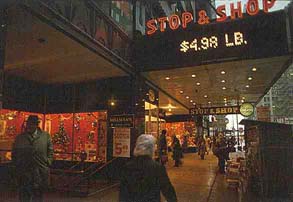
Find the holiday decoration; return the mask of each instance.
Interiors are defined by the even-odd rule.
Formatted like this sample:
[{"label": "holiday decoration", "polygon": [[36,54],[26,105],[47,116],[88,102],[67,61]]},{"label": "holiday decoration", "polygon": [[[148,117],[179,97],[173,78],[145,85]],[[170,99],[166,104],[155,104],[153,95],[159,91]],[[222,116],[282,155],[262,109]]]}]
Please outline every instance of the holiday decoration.
[{"label": "holiday decoration", "polygon": [[70,141],[68,136],[64,128],[64,123],[62,119],[60,122],[59,129],[60,130],[56,133],[54,135],[52,139],[53,144],[60,145],[65,149],[68,145]]}]

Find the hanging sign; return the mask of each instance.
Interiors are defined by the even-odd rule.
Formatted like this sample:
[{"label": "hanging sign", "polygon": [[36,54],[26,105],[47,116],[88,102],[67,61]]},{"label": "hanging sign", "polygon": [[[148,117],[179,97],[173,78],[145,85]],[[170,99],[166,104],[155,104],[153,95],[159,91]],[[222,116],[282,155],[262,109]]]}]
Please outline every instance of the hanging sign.
[{"label": "hanging sign", "polygon": [[114,115],[110,116],[109,123],[110,127],[113,128],[120,127],[129,128],[133,128],[134,126],[134,115],[129,115],[130,114],[126,115]]},{"label": "hanging sign", "polygon": [[130,157],[130,128],[114,128],[113,131],[113,156],[116,157]]},{"label": "hanging sign", "polygon": [[190,109],[190,114],[193,115],[217,115],[234,114],[238,114],[239,112],[239,106],[233,106],[229,107],[220,107],[202,108],[196,108]]},{"label": "hanging sign", "polygon": [[251,116],[254,112],[254,106],[250,103],[243,103],[240,107],[240,114],[246,117]]},{"label": "hanging sign", "polygon": [[[168,17],[164,16],[154,19],[149,20],[146,24],[147,30],[147,35],[151,35],[157,32],[164,32],[168,26],[171,30],[175,30],[181,27],[184,29],[188,27],[189,24],[195,22],[200,25],[210,24],[210,20],[205,10],[199,10],[197,21],[194,21],[192,13],[188,12],[183,12],[181,16],[174,14]],[[230,3],[230,9],[231,13],[230,20],[234,20],[238,18],[243,18],[243,13],[246,13],[251,16],[257,15],[260,11],[259,4],[259,0],[249,0],[243,7],[241,1],[237,2],[237,5]],[[221,5],[216,8],[217,17],[216,22],[222,22],[230,18],[226,15],[226,5]],[[262,0],[263,9],[264,13],[268,13],[270,9],[275,5],[276,0]]]}]

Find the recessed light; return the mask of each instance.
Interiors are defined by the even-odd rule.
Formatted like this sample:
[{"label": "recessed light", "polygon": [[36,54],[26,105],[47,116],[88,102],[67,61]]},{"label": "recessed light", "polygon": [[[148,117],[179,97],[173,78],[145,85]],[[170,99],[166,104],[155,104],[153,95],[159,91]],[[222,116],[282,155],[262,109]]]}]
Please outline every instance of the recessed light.
[{"label": "recessed light", "polygon": [[244,87],[248,88],[251,86],[247,85]]},{"label": "recessed light", "polygon": [[183,94],[185,92],[181,90],[180,93]]},{"label": "recessed light", "polygon": [[225,71],[221,71],[221,74],[225,75],[223,74],[227,73]]},{"label": "recessed light", "polygon": [[211,101],[209,101],[208,104],[211,104]]},{"label": "recessed light", "polygon": [[115,106],[115,102],[112,101],[110,104],[111,106]]},{"label": "recessed light", "polygon": [[170,112],[173,110],[170,108],[167,110]]},{"label": "recessed light", "polygon": [[197,76],[194,74],[192,74],[192,78],[195,78]]},{"label": "recessed light", "polygon": [[226,87],[222,87],[223,90],[226,90]]},{"label": "recessed light", "polygon": [[225,102],[227,99],[228,98],[224,98]]},{"label": "recessed light", "polygon": [[275,108],[274,104],[272,107]]},{"label": "recessed light", "polygon": [[196,105],[196,103],[193,103],[193,105]]},{"label": "recessed light", "polygon": [[227,103],[225,103],[225,106],[227,106]]},{"label": "recessed light", "polygon": [[197,82],[196,85],[199,86],[200,86],[200,82]]},{"label": "recessed light", "polygon": [[253,78],[252,77],[248,77],[248,79],[250,82]]},{"label": "recessed light", "polygon": [[254,71],[257,71],[257,68],[253,67],[252,70],[252,71],[256,72]]},{"label": "recessed light", "polygon": [[244,103],[244,100],[241,100],[242,103]]},{"label": "recessed light", "polygon": [[186,99],[189,99],[189,96],[186,96]]},{"label": "recessed light", "polygon": [[245,100],[245,97],[242,97],[243,100]]},{"label": "recessed light", "polygon": [[190,100],[191,104],[193,101],[194,100]]},{"label": "recessed light", "polygon": [[203,96],[206,98],[209,96],[205,95]]},{"label": "recessed light", "polygon": [[227,81],[223,80],[220,82],[224,83]]},{"label": "recessed light", "polygon": [[170,77],[165,77],[166,80],[170,80]]}]

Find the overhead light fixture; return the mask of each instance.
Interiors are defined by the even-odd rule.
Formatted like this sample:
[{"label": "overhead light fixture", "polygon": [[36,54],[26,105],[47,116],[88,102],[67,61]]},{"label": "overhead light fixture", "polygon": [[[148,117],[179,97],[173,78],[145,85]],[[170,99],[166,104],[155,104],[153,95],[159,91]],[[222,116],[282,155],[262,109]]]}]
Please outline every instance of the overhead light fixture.
[{"label": "overhead light fixture", "polygon": [[226,72],[225,71],[221,71],[221,73],[223,76]]},{"label": "overhead light fixture", "polygon": [[227,81],[223,80],[220,82],[224,83]]},{"label": "overhead light fixture", "polygon": [[223,90],[226,90],[226,87],[222,87]]},{"label": "overhead light fixture", "polygon": [[252,70],[253,72],[257,71],[257,68],[253,67]]},{"label": "overhead light fixture", "polygon": [[185,92],[181,90],[180,93],[181,94],[183,94]]},{"label": "overhead light fixture", "polygon": [[205,95],[204,94],[204,98],[207,98],[209,96]]},{"label": "overhead light fixture", "polygon": [[247,85],[244,87],[248,88],[251,86]]},{"label": "overhead light fixture", "polygon": [[243,95],[242,99],[245,100],[245,97]]},{"label": "overhead light fixture", "polygon": [[166,76],[168,77],[165,77],[166,80],[170,80],[170,77]]},{"label": "overhead light fixture", "polygon": [[115,106],[115,102],[112,101],[110,104],[111,106]]},{"label": "overhead light fixture", "polygon": [[167,110],[170,112],[173,110],[170,108]]},{"label": "overhead light fixture", "polygon": [[225,103],[225,106],[227,106],[227,103]]},{"label": "overhead light fixture", "polygon": [[190,100],[191,104],[193,101],[194,100]]},{"label": "overhead light fixture", "polygon": [[194,74],[192,74],[192,78],[195,78],[197,76]]},{"label": "overhead light fixture", "polygon": [[196,104],[197,103],[193,103],[194,107]]},{"label": "overhead light fixture", "polygon": [[253,78],[252,77],[248,77],[248,79],[250,82]]},{"label": "overhead light fixture", "polygon": [[211,101],[209,101],[208,104],[211,104]]},{"label": "overhead light fixture", "polygon": [[196,85],[199,86],[200,86],[200,82],[197,82]]},{"label": "overhead light fixture", "polygon": [[189,96],[186,96],[186,99],[189,99]]}]

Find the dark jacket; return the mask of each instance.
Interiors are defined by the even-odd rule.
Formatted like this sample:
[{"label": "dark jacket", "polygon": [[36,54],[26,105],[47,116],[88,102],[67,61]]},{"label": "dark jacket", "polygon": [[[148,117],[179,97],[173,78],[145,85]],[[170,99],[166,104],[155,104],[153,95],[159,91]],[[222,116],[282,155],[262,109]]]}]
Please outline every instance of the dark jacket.
[{"label": "dark jacket", "polygon": [[174,137],[173,140],[173,156],[172,156],[174,160],[178,160],[181,159],[182,155],[182,150],[179,139],[176,137]]},{"label": "dark jacket", "polygon": [[136,157],[126,164],[122,172],[121,179],[119,199],[120,202],[160,202],[160,190],[168,202],[176,202],[177,200],[176,194],[167,174],[165,167],[154,161],[148,156],[140,156]]},{"label": "dark jacket", "polygon": [[28,184],[32,184],[33,186],[40,187],[47,187],[48,183],[48,179],[49,167],[53,160],[53,147],[50,136],[47,132],[42,131],[41,129],[37,129],[37,133],[32,135],[27,133],[23,133],[17,136],[13,145],[12,154],[12,160],[15,167],[16,175],[18,183],[20,186]]}]

